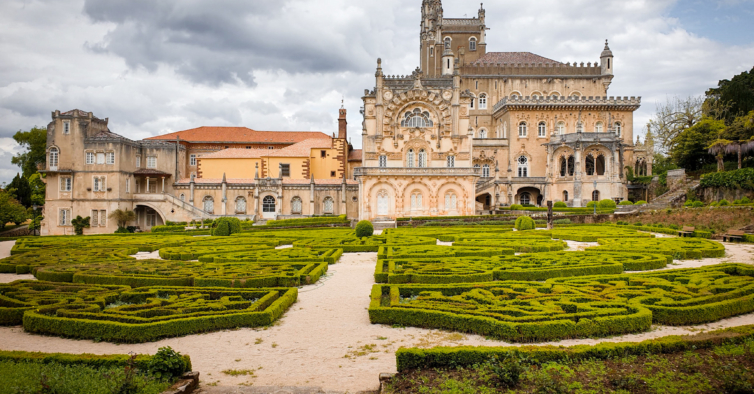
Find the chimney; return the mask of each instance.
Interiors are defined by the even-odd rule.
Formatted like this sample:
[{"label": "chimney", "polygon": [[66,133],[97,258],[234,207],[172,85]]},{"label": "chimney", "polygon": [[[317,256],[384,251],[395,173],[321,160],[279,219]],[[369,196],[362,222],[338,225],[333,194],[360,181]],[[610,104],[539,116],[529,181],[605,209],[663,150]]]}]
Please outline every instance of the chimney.
[{"label": "chimney", "polygon": [[347,137],[347,129],[346,110],[343,106],[339,111],[339,120],[338,118],[339,128],[338,139],[344,139],[344,141]]}]

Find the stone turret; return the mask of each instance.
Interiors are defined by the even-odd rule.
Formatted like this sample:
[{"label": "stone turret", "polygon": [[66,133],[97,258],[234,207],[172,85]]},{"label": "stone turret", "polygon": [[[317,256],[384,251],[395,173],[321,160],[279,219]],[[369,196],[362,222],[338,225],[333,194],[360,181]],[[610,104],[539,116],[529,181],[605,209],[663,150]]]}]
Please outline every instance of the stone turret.
[{"label": "stone turret", "polygon": [[614,75],[614,64],[613,60],[614,60],[613,54],[609,47],[607,39],[605,45],[603,52],[601,54],[601,69],[602,75]]}]

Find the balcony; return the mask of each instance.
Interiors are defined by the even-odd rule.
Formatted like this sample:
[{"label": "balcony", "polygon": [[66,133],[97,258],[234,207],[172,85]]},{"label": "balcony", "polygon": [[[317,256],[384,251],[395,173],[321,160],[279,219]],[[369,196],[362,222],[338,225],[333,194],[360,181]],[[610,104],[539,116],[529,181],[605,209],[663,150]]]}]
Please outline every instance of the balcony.
[{"label": "balcony", "polygon": [[473,147],[507,147],[509,144],[508,139],[498,138],[475,138],[473,141]]},{"label": "balcony", "polygon": [[545,177],[513,177],[511,183],[514,184],[539,184],[546,183],[547,178]]},{"label": "balcony", "polygon": [[355,169],[354,174],[356,177],[371,176],[474,176],[479,177],[482,173],[482,168],[458,168],[436,167],[410,168],[406,167],[361,167]]}]

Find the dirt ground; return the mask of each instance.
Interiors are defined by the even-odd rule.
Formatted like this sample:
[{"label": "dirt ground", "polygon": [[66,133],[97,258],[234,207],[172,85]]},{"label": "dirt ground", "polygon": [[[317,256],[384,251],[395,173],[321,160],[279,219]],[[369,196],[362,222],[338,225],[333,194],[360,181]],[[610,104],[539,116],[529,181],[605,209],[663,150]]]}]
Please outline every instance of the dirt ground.
[{"label": "dirt ground", "polygon": [[[396,372],[394,352],[400,347],[471,346],[509,346],[514,344],[486,339],[480,336],[414,328],[398,328],[370,324],[368,317],[369,296],[376,259],[376,253],[344,254],[339,263],[331,266],[327,275],[315,285],[301,288],[298,300],[279,322],[266,329],[242,329],[168,339],[147,344],[124,345],[32,335],[25,333],[21,327],[0,327],[0,349],[53,352],[106,354],[153,353],[160,347],[169,346],[180,352],[191,356],[194,369],[201,372],[203,384],[215,383],[221,386],[253,385],[258,386],[313,386],[331,390],[347,391],[376,390],[379,386],[378,375],[383,372]],[[638,341],[670,335],[680,335],[735,326],[754,324],[754,313],[706,325],[679,327],[656,326],[649,332],[609,338],[568,340],[552,343],[564,346],[605,342]],[[709,265],[728,261],[752,264],[754,245],[725,244],[728,254],[725,258],[678,262],[673,268]],[[24,278],[14,275],[0,275],[0,283]],[[591,244],[569,242],[569,250],[578,250]],[[231,376],[222,371],[242,371],[247,375]],[[0,253],[10,250],[10,246],[0,243]]]}]

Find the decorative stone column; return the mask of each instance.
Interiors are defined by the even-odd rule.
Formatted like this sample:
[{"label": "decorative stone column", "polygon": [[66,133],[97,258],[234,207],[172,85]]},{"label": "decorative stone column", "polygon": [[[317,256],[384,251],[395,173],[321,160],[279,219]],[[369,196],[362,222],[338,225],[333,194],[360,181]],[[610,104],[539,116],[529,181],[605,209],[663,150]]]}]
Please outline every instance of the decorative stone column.
[{"label": "decorative stone column", "polygon": [[221,211],[223,216],[227,215],[227,186],[226,175],[224,172],[221,187],[222,185],[222,207]]},{"label": "decorative stone column", "polygon": [[194,203],[194,198],[195,184],[195,180],[194,182],[195,175],[192,174],[190,180],[190,185],[189,183],[190,189],[189,197],[190,199],[189,201],[193,207]]},{"label": "decorative stone column", "polygon": [[311,177],[310,186],[310,206],[309,215],[314,217],[315,213],[315,205],[314,201],[315,193],[315,185],[314,176],[312,173]]},{"label": "decorative stone column", "polygon": [[582,146],[580,143],[574,148],[575,154],[575,164],[574,189],[574,207],[580,207],[583,205],[582,192],[581,161],[582,153]]}]

